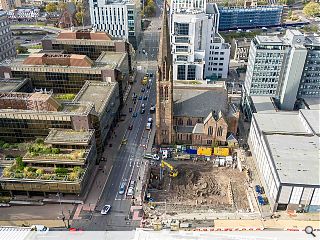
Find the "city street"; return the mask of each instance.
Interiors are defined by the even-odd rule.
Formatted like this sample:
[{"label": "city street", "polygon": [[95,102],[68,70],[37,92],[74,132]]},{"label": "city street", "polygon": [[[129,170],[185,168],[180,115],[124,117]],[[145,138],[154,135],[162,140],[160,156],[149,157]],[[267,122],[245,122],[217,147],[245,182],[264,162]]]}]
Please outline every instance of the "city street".
[{"label": "city street", "polygon": [[[151,19],[151,23],[148,29],[143,33],[142,40],[136,53],[136,64],[138,69],[136,79],[137,80],[133,85],[121,114],[126,114],[126,118],[124,122],[120,122],[114,131],[114,137],[119,139],[120,144],[111,147],[107,144],[103,156],[110,160],[108,154],[111,148],[116,151],[111,168],[110,174],[105,185],[100,183],[92,186],[103,189],[95,209],[87,217],[77,220],[73,220],[72,227],[78,227],[87,230],[132,230],[140,224],[129,219],[130,209],[133,200],[127,194],[130,181],[140,181],[139,169],[142,163],[145,147],[149,139],[148,135],[150,131],[145,129],[148,118],[153,116],[149,111],[150,107],[155,105],[155,98],[156,94],[155,89],[156,82],[155,78],[156,72],[156,62],[159,43],[159,28],[161,24],[159,16]],[[146,72],[154,74],[151,78],[150,89],[140,83]],[[100,210],[107,204],[111,205],[111,209],[107,215],[101,215]],[[121,183],[125,183],[125,191],[123,195],[119,193]],[[132,99],[133,93],[137,94],[138,98],[135,105]],[[141,114],[142,104],[145,104],[145,113]],[[124,134],[117,137],[117,132],[122,132],[125,128]],[[132,112],[129,112],[129,108],[132,108]],[[132,130],[129,130],[129,126],[132,126]],[[142,100],[138,100],[141,96]]]}]

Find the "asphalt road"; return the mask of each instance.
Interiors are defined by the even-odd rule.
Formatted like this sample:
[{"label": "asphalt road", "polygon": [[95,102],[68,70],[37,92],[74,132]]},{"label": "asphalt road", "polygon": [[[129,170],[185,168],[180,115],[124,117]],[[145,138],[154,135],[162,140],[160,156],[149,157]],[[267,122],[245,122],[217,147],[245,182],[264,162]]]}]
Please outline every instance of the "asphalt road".
[{"label": "asphalt road", "polygon": [[[151,105],[155,105],[156,99],[156,87],[155,78],[156,62],[159,43],[159,21],[159,17],[151,19],[151,27],[145,31],[141,42],[136,54],[137,66],[141,66],[141,70],[137,72],[137,81],[133,85],[125,106],[121,113],[127,114],[126,118],[130,118],[126,125],[122,122],[120,127],[126,127],[126,131],[123,137],[127,143],[119,146],[111,146],[117,148],[118,152],[108,179],[102,191],[101,197],[91,218],[87,220],[85,219],[79,220],[76,225],[84,229],[93,231],[98,230],[133,230],[139,223],[128,220],[132,199],[127,196],[128,186],[131,180],[140,181],[138,174],[141,165],[145,147],[147,144],[149,131],[145,129],[148,118],[152,116],[149,111]],[[149,89],[141,85],[141,80],[146,72],[153,73],[152,81]],[[110,212],[106,215],[101,215],[100,212],[104,205],[109,204],[112,206]],[[133,104],[132,98],[133,92],[142,97],[141,101],[137,99],[136,104]],[[126,183],[126,189],[124,194],[119,194],[119,189],[122,182]],[[142,103],[145,105],[145,114],[140,113]],[[130,125],[133,126],[132,130],[127,129]],[[129,108],[133,108],[132,113],[129,113]],[[137,113],[137,117],[133,117],[133,113]],[[147,100],[142,100],[146,95]],[[140,90],[144,88],[144,93]]]}]

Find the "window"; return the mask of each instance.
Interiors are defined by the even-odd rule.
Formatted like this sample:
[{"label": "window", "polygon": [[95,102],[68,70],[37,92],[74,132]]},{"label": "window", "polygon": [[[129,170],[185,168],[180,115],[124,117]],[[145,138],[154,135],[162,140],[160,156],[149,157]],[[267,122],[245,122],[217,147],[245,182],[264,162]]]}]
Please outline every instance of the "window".
[{"label": "window", "polygon": [[186,66],[184,65],[178,65],[177,78],[179,80],[185,80],[185,72]]},{"label": "window", "polygon": [[183,120],[184,119],[180,118],[178,120],[178,125],[181,125],[179,126],[183,125]]},{"label": "window", "polygon": [[213,135],[213,127],[211,126],[209,126],[208,131],[208,135]]},{"label": "window", "polygon": [[177,61],[187,61],[188,60],[188,56],[184,55],[178,55],[177,57]]},{"label": "window", "polygon": [[192,126],[192,120],[189,118],[187,121],[187,125],[190,126]]},{"label": "window", "polygon": [[176,52],[188,52],[188,46],[176,46]]},{"label": "window", "polygon": [[219,126],[217,132],[217,136],[222,136],[223,134],[223,130],[222,126]]},{"label": "window", "polygon": [[188,43],[189,42],[189,38],[187,37],[176,37],[175,40],[176,43]]},{"label": "window", "polygon": [[196,66],[194,65],[189,65],[188,68],[187,80],[195,80]]},{"label": "window", "polygon": [[189,24],[187,23],[175,23],[174,26],[174,33],[177,35],[189,35]]}]

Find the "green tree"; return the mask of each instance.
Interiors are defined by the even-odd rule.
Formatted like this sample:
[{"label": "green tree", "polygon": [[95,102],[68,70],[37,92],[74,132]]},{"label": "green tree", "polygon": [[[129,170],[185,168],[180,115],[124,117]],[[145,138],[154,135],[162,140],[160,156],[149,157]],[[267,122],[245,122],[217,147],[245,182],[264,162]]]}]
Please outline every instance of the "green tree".
[{"label": "green tree", "polygon": [[308,5],[307,3],[303,9],[303,13],[307,16],[315,17],[316,16],[320,15],[320,3],[313,2],[309,2]]},{"label": "green tree", "polygon": [[59,1],[58,6],[57,4],[57,8],[59,11],[63,11],[66,10],[67,6],[67,5],[68,4],[63,1]]},{"label": "green tree", "polygon": [[56,12],[57,10],[57,5],[54,3],[48,3],[45,8],[45,11],[49,13]]},{"label": "green tree", "polygon": [[288,11],[288,18],[291,19],[293,13],[291,9]]},{"label": "green tree", "polygon": [[20,45],[16,47],[16,50],[18,54],[23,54],[28,53],[28,49],[27,48]]},{"label": "green tree", "polygon": [[82,11],[79,12],[78,11],[75,15],[76,20],[79,25],[82,25],[83,24],[84,12]]}]

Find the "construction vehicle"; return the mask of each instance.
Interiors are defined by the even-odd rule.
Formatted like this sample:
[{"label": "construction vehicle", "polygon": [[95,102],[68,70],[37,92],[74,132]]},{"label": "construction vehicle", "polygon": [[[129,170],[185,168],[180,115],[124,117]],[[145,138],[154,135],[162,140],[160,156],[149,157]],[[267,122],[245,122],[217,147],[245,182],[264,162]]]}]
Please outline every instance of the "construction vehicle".
[{"label": "construction vehicle", "polygon": [[178,170],[175,168],[170,164],[162,160],[161,163],[161,169],[160,167],[161,171],[165,166],[169,168],[170,169],[169,176],[172,177],[177,177],[178,173]]}]

